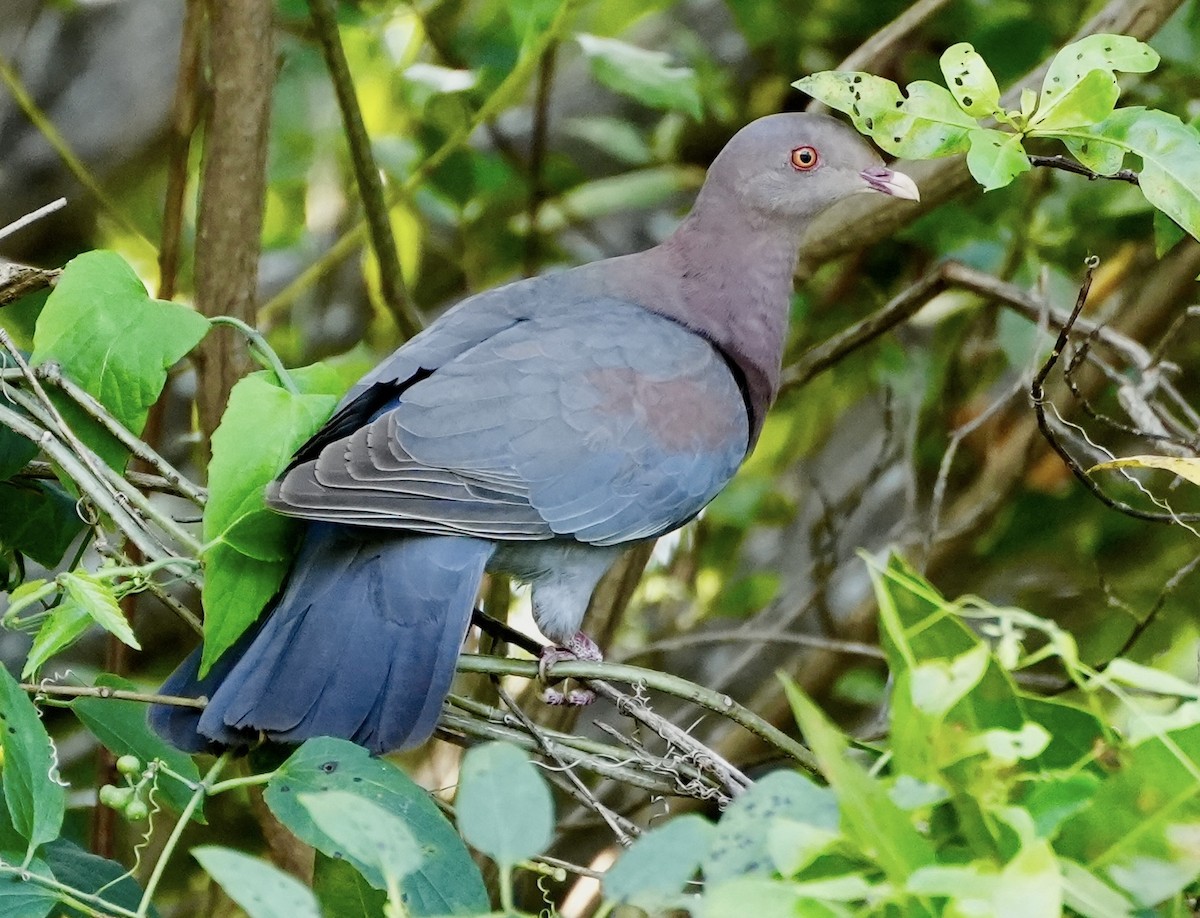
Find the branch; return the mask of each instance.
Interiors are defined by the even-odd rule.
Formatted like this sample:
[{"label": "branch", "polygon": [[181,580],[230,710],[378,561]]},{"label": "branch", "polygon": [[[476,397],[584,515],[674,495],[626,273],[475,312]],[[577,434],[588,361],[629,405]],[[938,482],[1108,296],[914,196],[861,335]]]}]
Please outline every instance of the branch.
[{"label": "branch", "polygon": [[207,699],[139,692],[130,690],[116,689],[105,686],[72,686],[51,684],[44,681],[40,683],[21,683],[21,689],[34,696],[89,697],[94,698],[120,700],[202,709],[207,706]]},{"label": "branch", "polygon": [[341,113],[352,164],[371,242],[379,269],[381,298],[403,335],[408,338],[418,333],[424,324],[405,287],[381,176],[375,161],[338,29],[333,0],[307,0],[315,31],[333,84]]},{"label": "branch", "polygon": [[61,197],[56,200],[37,209],[0,228],[0,241],[40,219],[65,207],[67,202],[66,197]]},{"label": "branch", "polygon": [[1123,169],[1111,174],[1101,174],[1087,168],[1080,163],[1060,155],[1051,156],[1029,155],[1028,159],[1031,165],[1039,167],[1047,167],[1057,169],[1086,177],[1090,180],[1102,179],[1123,181],[1135,185],[1140,185],[1139,174],[1129,169]]}]

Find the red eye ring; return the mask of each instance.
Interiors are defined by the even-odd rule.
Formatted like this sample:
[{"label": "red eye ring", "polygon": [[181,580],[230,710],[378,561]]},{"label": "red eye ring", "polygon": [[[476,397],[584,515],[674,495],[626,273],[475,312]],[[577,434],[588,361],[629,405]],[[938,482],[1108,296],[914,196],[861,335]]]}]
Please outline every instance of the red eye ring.
[{"label": "red eye ring", "polygon": [[798,171],[810,171],[818,165],[819,159],[817,150],[811,146],[805,145],[793,149],[791,153],[790,160],[792,167]]}]

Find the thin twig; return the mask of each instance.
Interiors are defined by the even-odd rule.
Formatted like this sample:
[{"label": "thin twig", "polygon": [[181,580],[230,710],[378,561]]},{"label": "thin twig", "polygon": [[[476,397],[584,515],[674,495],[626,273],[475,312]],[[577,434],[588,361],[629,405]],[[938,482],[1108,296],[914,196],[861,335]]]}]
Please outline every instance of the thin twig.
[{"label": "thin twig", "polygon": [[0,241],[40,219],[65,207],[67,203],[66,197],[61,197],[21,217],[5,226],[0,228]]},{"label": "thin twig", "polygon": [[406,339],[417,334],[424,324],[405,286],[380,172],[376,164],[356,94],[353,80],[339,34],[334,3],[330,0],[308,0],[311,18],[337,97],[356,181],[379,271],[381,298]]},{"label": "thin twig", "polygon": [[1129,169],[1123,169],[1111,174],[1098,173],[1077,162],[1060,155],[1051,156],[1029,155],[1028,159],[1031,165],[1039,167],[1048,167],[1083,176],[1093,181],[1100,179],[1123,181],[1135,185],[1140,185],[1139,174]]},{"label": "thin twig", "polygon": [[208,702],[206,697],[196,698],[143,692],[112,688],[105,686],[79,686],[59,685],[42,682],[40,683],[21,683],[21,688],[31,695],[40,696],[85,697],[140,702],[198,709],[206,708]]}]

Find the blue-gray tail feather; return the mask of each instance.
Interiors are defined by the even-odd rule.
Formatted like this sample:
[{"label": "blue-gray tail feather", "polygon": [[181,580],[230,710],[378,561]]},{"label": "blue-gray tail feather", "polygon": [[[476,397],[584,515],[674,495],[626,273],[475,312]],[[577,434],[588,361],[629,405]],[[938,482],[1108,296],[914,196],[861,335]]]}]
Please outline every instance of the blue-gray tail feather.
[{"label": "blue-gray tail feather", "polygon": [[276,741],[296,743],[313,736],[328,735],[351,739],[378,754],[415,745],[430,736],[449,688],[484,568],[495,547],[488,541],[458,537],[398,535],[326,524],[310,524],[288,581],[273,610],[222,657],[203,680],[198,679],[199,650],[191,655],[162,686],[164,694],[207,695],[210,704],[203,710],[155,705],[150,712],[151,727],[174,745],[190,751],[244,745],[262,733]]}]

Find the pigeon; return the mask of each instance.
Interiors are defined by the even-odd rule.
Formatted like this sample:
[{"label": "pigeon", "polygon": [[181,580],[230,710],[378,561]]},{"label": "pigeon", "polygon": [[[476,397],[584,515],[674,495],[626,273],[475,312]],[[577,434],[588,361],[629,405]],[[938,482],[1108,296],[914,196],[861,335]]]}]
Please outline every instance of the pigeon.
[{"label": "pigeon", "polygon": [[[263,739],[292,744],[323,735],[349,739],[377,755],[422,744],[435,730],[485,571],[503,572],[530,586],[534,621],[554,646],[542,661],[601,660],[600,649],[580,628],[594,586],[627,547],[675,530],[691,520],[722,490],[753,448],[779,385],[794,271],[803,232],[815,216],[837,202],[865,191],[918,201],[916,183],[893,169],[851,128],[826,115],[786,113],[759,118],[737,132],[713,161],[690,212],[668,239],[652,248],[514,282],[473,295],[451,308],[360,380],[266,492],[270,508],[306,522],[299,550],[281,592],[257,623],[200,680],[197,651],[162,686],[165,694],[208,697],[205,709],[152,706],[150,724],[175,746],[192,751],[245,746]],[[549,694],[550,701],[587,702],[587,692]]]}]

